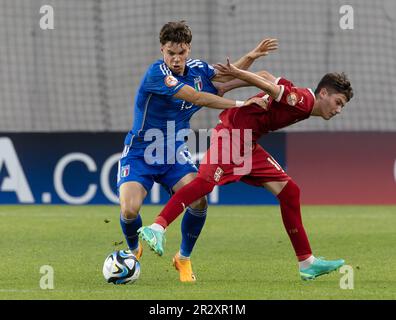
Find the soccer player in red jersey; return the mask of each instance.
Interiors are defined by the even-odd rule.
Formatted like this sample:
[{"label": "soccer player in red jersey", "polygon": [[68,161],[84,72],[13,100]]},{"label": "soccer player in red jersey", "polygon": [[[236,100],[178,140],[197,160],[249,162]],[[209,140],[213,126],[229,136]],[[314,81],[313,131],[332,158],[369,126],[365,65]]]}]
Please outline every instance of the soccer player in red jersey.
[{"label": "soccer player in red jersey", "polygon": [[215,128],[211,138],[211,145],[201,162],[197,177],[190,183],[179,190],[170,200],[151,226],[141,228],[140,235],[158,255],[163,255],[164,230],[188,205],[201,197],[210,193],[216,185],[222,185],[238,181],[242,181],[253,186],[264,187],[278,198],[284,225],[292,244],[299,263],[300,277],[305,280],[312,279],[335,270],[345,263],[342,259],[330,261],[314,257],[302,222],[300,206],[300,189],[275,160],[256,142],[261,136],[313,116],[320,116],[327,121],[339,113],[354,94],[349,81],[344,73],[328,73],[322,78],[314,93],[311,89],[297,87],[285,78],[276,78],[266,71],[256,74],[234,67],[227,58],[227,64],[219,64],[215,67],[222,73],[234,76],[236,80],[226,85],[225,92],[234,86],[253,85],[264,91],[255,96],[261,98],[267,102],[266,110],[254,104],[242,107],[224,110],[219,116],[220,122]]}]

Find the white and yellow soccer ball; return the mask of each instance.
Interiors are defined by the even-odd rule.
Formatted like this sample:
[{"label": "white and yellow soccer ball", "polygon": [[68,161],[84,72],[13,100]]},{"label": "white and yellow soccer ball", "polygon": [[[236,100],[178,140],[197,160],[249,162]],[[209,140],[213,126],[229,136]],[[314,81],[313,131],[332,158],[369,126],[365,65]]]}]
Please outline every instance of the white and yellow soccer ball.
[{"label": "white and yellow soccer ball", "polygon": [[138,260],[134,254],[129,250],[118,250],[120,251],[115,251],[108,255],[104,262],[103,269],[103,274],[105,279],[108,283],[119,284],[133,283],[139,278],[140,274],[140,264]]}]

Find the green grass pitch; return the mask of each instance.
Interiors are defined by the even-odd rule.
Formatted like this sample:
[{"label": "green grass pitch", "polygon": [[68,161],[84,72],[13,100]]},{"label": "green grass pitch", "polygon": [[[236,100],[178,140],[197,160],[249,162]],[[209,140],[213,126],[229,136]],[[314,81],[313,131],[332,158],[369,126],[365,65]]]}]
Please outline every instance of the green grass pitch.
[{"label": "green grass pitch", "polygon": [[[279,208],[275,206],[210,206],[206,224],[192,256],[193,265],[198,281],[193,284],[179,284],[178,275],[171,263],[173,254],[177,251],[180,239],[180,218],[168,228],[166,251],[163,257],[157,257],[145,246],[141,262],[142,272],[139,280],[135,284],[121,285],[106,284],[102,275],[102,266],[105,258],[112,250],[125,248],[125,243],[119,227],[119,210],[117,206],[0,206],[1,261],[0,282],[0,299],[222,299],[392,299],[396,299],[396,206],[303,206],[303,219],[315,255],[329,258],[344,258],[353,269],[353,289],[340,289],[340,280],[344,275],[338,271],[306,283],[300,280],[292,247],[282,225]],[[40,268],[44,265],[50,265],[54,271],[54,289],[44,290],[40,288]],[[141,210],[144,224],[149,224],[162,207],[156,206],[146,206]]]}]

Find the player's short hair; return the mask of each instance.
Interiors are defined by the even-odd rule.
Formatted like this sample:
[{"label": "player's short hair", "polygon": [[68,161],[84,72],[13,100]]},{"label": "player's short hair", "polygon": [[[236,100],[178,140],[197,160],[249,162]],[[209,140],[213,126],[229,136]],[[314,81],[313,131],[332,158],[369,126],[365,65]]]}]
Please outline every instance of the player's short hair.
[{"label": "player's short hair", "polygon": [[350,82],[347,77],[347,76],[344,72],[340,73],[333,72],[335,73],[327,73],[320,81],[315,91],[315,95],[318,95],[322,88],[326,88],[330,94],[335,93],[340,93],[344,94],[348,102],[353,96],[353,90]]},{"label": "player's short hair", "polygon": [[171,22],[166,23],[162,28],[159,35],[159,40],[162,45],[166,44],[167,42],[171,42],[180,44],[183,43],[190,44],[192,40],[192,33],[190,27],[186,23],[186,21],[182,20],[181,21]]}]

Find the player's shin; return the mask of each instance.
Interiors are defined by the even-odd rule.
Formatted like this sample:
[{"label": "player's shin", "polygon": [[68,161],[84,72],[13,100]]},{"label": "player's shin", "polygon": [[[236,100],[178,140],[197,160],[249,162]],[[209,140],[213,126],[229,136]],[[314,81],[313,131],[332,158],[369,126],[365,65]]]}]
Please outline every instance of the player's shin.
[{"label": "player's shin", "polygon": [[291,179],[277,196],[280,202],[280,205],[283,223],[294,248],[297,258],[300,261],[304,260],[310,257],[312,253],[307,235],[303,226],[301,215],[300,202],[300,191],[297,185],[296,185]]},{"label": "player's shin", "polygon": [[180,255],[183,257],[189,257],[193,249],[198,238],[205,223],[207,214],[207,207],[201,210],[188,207],[184,215],[182,220],[181,227],[182,239],[180,249]]},{"label": "player's shin", "polygon": [[138,236],[137,231],[142,225],[142,220],[140,215],[139,213],[135,219],[126,219],[121,213],[120,218],[120,224],[124,235],[128,246],[131,251],[135,251],[138,247],[139,243],[138,242]]}]

